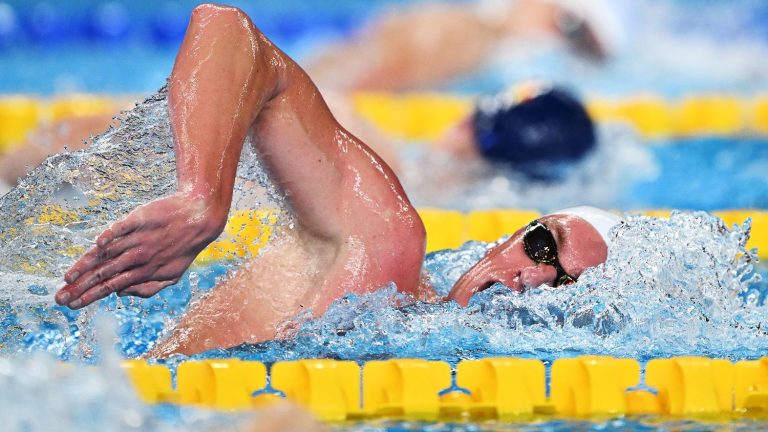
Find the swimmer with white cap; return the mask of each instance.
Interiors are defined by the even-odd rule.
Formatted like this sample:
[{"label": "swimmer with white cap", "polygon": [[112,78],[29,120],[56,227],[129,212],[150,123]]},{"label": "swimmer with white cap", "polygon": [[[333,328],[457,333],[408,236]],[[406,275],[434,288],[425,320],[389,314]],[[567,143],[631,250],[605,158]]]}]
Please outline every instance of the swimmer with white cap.
[{"label": "swimmer with white cap", "polygon": [[518,292],[545,284],[555,287],[575,282],[585,269],[604,263],[607,258],[611,229],[622,221],[621,217],[607,211],[587,206],[580,206],[557,211],[537,219],[513,234],[509,239],[489,250],[484,257],[457,281],[447,297],[463,306],[467,305],[474,294],[488,288],[498,282]]},{"label": "swimmer with white cap", "polygon": [[[186,311],[168,337],[155,346],[149,356],[165,356],[177,353],[190,354],[285,336],[296,316],[318,316],[347,294],[368,294],[392,283],[407,298],[430,300],[436,296],[423,274],[426,233],[424,224],[392,170],[366,144],[340,126],[307,74],[281,50],[277,49],[240,9],[208,4],[196,7],[168,84],[169,118],[174,135],[178,191],[140,206],[99,234],[94,244],[63,277],[66,283],[55,295],[55,302],[77,310],[110,295],[149,297],[178,282],[199,253],[223,232],[231,206],[238,168],[246,136],[252,136],[252,149],[264,160],[264,169],[283,192],[297,222],[273,236],[269,243]],[[498,281],[517,291],[546,284],[555,286],[575,281],[586,268],[599,265],[607,259],[609,229],[620,220],[596,209],[580,207],[556,212],[537,219],[488,252],[455,286],[448,297],[465,306],[472,295]]]}]

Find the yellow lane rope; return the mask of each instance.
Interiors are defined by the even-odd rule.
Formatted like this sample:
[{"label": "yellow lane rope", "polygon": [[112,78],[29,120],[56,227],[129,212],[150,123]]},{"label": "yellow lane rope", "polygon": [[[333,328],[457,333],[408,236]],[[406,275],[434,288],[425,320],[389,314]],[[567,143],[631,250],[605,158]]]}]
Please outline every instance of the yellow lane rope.
[{"label": "yellow lane rope", "polygon": [[[643,137],[652,139],[670,137],[711,135],[724,136],[768,134],[768,94],[749,98],[730,94],[691,94],[674,101],[651,93],[611,99],[595,97],[586,99],[588,110],[597,121],[624,122],[633,125]],[[351,96],[352,104],[358,113],[372,122],[386,134],[394,138],[421,141],[428,141],[438,138],[472,111],[473,97],[439,93],[411,93],[405,94],[371,93],[358,93]],[[0,96],[0,152],[7,150],[22,142],[28,133],[38,125],[71,117],[110,114],[125,106],[127,98],[97,95],[77,94],[48,100],[21,95]]]},{"label": "yellow lane rope", "polygon": [[[555,359],[547,380],[544,362],[535,359],[493,358],[460,361],[456,369],[456,385],[462,389],[452,387],[452,373],[449,363],[419,359],[395,359],[365,362],[361,367],[357,362],[316,359],[274,363],[269,372],[271,388],[284,394],[285,398],[304,406],[322,420],[339,421],[372,418],[391,418],[435,421],[456,419],[477,420],[538,421],[556,418],[580,418],[654,414],[679,418],[727,421],[735,416],[755,416],[768,414],[768,358],[733,363],[727,360],[701,357],[680,357],[650,360],[645,367],[644,384],[656,390],[636,389],[641,382],[641,367],[637,360],[597,356]],[[177,369],[176,388],[171,386],[171,373],[165,366],[148,364],[141,360],[128,360],[123,365],[141,398],[148,403],[170,403],[228,410],[242,410],[283,400],[276,393],[267,391],[268,374],[265,364],[233,358],[182,362]]]}]

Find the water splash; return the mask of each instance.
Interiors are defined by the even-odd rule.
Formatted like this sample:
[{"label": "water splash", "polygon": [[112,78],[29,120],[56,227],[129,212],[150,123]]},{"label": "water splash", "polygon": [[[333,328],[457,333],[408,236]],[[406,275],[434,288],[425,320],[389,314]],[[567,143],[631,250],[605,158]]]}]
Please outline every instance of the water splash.
[{"label": "water splash", "polygon": [[[88,340],[91,336],[90,309],[99,308],[123,309],[125,305],[113,299],[79,313],[53,306],[53,293],[63,284],[62,276],[81,254],[92,246],[96,236],[111,223],[118,220],[138,206],[176,191],[176,176],[172,134],[168,116],[167,89],[163,88],[131,110],[116,117],[108,131],[91,139],[88,149],[51,156],[22,180],[18,186],[0,199],[0,319],[3,324],[0,352],[13,352],[21,347],[46,350],[64,358],[91,357]],[[238,168],[232,210],[266,207],[283,210],[273,223],[278,226],[292,224],[291,214],[281,195],[269,179],[258,158],[247,139]],[[129,307],[135,319],[145,318],[153,323],[148,311]],[[184,279],[180,285],[186,284],[189,295],[189,279]],[[160,301],[168,301],[168,297],[160,296]]]},{"label": "water splash", "polygon": [[[766,289],[753,269],[755,253],[745,248],[751,223],[729,230],[720,219],[705,213],[676,213],[669,220],[635,216],[613,231],[613,240],[607,262],[584,273],[577,284],[556,288],[544,286],[518,294],[498,284],[474,297],[466,309],[452,302],[439,304],[409,303],[390,286],[370,295],[346,297],[335,303],[321,319],[304,321],[297,334],[288,339],[214,353],[268,361],[320,357],[362,360],[395,357],[417,357],[454,361],[491,355],[526,356],[548,359],[577,354],[599,354],[646,359],[657,356],[702,355],[735,358],[759,357],[768,347],[768,336],[763,328],[768,311],[759,298]],[[429,256],[426,263],[437,289],[442,293],[492,245],[473,242],[456,251],[442,251]]]},{"label": "water splash", "polygon": [[331,430],[341,432],[415,432],[430,431],[453,432],[566,432],[578,431],[585,432],[627,432],[631,431],[644,432],[656,431],[697,432],[713,432],[725,430],[754,431],[763,431],[766,425],[758,420],[748,419],[734,419],[727,423],[671,419],[659,419],[654,417],[636,418],[616,417],[616,418],[585,420],[572,419],[528,422],[494,421],[463,423],[412,421],[403,421],[383,419],[337,425],[331,425]]},{"label": "water splash", "polygon": [[[92,139],[89,148],[76,152],[65,152],[48,158],[20,182],[18,186],[0,199],[0,272],[22,272],[59,278],[78,256],[93,244],[93,239],[109,224],[121,218],[138,206],[176,191],[175,159],[167,105],[167,89],[163,88],[133,109],[118,115],[108,131]],[[247,141],[239,166],[233,209],[259,206],[272,199],[274,207],[286,208],[267,177],[251,147]]]},{"label": "water splash", "polygon": [[[558,356],[567,353],[596,353],[635,357],[694,353],[749,357],[768,347],[768,340],[761,330],[764,312],[752,273],[753,253],[745,249],[749,225],[729,231],[718,219],[703,213],[675,213],[669,221],[635,216],[617,230],[608,263],[585,273],[576,285],[555,289],[543,287],[518,295],[499,285],[476,296],[467,309],[452,303],[437,304],[409,303],[391,286],[367,296],[350,296],[340,300],[319,320],[301,319],[298,334],[283,340],[205,355],[232,355],[269,361],[305,357],[336,357],[358,359],[398,356],[414,356],[449,360],[490,355]],[[95,139],[90,150],[51,157],[16,189],[0,201],[3,212],[0,222],[0,307],[3,321],[2,352],[43,349],[64,358],[94,358],[90,314],[50,306],[60,273],[78,256],[61,252],[86,247],[105,225],[140,204],[175,190],[174,163],[164,90],[124,115],[110,131]],[[125,355],[140,355],[183,312],[202,280],[209,288],[227,268],[220,271],[195,269],[178,285],[149,300],[109,299],[98,305],[121,317],[121,349]],[[438,291],[443,293],[492,245],[471,243],[456,251],[445,251],[430,255],[426,263]],[[252,185],[270,183],[247,145],[239,172],[237,205],[256,205],[276,192],[268,188],[255,198]]]},{"label": "water splash", "polygon": [[645,147],[631,129],[622,124],[606,124],[599,129],[598,145],[584,160],[576,164],[551,165],[547,168],[560,173],[559,180],[552,182],[535,182],[503,165],[490,165],[486,162],[461,160],[426,147],[404,155],[402,180],[412,202],[418,207],[431,207],[452,208],[465,211],[492,208],[524,208],[550,211],[576,205],[591,205],[599,207],[616,208],[620,197],[628,191],[630,185],[641,179],[647,179],[657,175],[657,167],[649,149]]},{"label": "water splash", "polygon": [[226,414],[191,408],[169,407],[152,407],[141,402],[121,366],[122,358],[115,353],[110,345],[116,334],[116,321],[103,313],[97,319],[97,335],[94,340],[94,347],[102,353],[98,368],[59,362],[49,355],[39,352],[29,355],[17,355],[0,359],[0,420],[5,431],[51,431],[72,432],[85,430],[170,432],[192,430],[206,431],[233,430],[257,416],[248,413]]}]

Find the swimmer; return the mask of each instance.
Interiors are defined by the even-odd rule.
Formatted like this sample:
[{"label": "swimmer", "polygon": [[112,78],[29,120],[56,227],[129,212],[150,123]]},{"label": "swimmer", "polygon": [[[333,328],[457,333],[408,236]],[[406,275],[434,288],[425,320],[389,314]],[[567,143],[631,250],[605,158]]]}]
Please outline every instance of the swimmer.
[{"label": "swimmer", "polygon": [[[276,338],[283,323],[305,310],[318,317],[334,301],[349,293],[370,293],[394,281],[400,292],[422,300],[437,300],[422,270],[425,248],[425,227],[391,169],[370,148],[342,127],[332,115],[311,79],[295,62],[272,44],[240,9],[207,4],[196,7],[169,81],[169,112],[174,138],[178,183],[177,193],[141,206],[100,234],[95,245],[65,275],[66,285],[55,294],[56,302],[76,310],[112,294],[148,297],[177,282],[201,250],[222,232],[229,212],[237,166],[245,138],[249,135],[266,168],[296,213],[297,227],[278,237],[187,311],[169,337],[157,345],[151,355],[189,354],[214,349]],[[498,281],[518,290],[545,284],[556,286],[577,279],[585,269],[603,263],[607,257],[606,228],[617,220],[597,210],[577,208],[545,216],[514,233],[508,240],[491,249],[456,285],[448,297],[465,306],[471,295]]]},{"label": "swimmer", "polygon": [[[585,159],[597,145],[596,127],[582,102],[569,90],[562,86],[534,81],[527,81],[511,87],[500,93],[479,98],[473,111],[453,126],[440,138],[433,143],[432,149],[449,156],[458,163],[483,162],[502,168],[507,168],[529,181],[556,181],[564,177],[563,167],[577,163]],[[368,144],[398,174],[402,176],[400,159],[396,150],[397,145],[383,136],[375,127],[358,116],[346,100],[331,92],[324,92],[324,97],[330,100],[329,106],[333,114],[348,130]],[[458,184],[471,180],[461,178],[461,171],[450,170]],[[561,169],[553,170],[553,164],[561,164]],[[429,153],[434,157],[438,153]]]},{"label": "swimmer", "polygon": [[489,60],[514,48],[512,59],[518,66],[521,54],[532,51],[538,52],[553,46],[564,45],[582,57],[598,64],[617,54],[627,44],[629,0],[478,0],[467,2],[423,2],[410,7],[403,7],[384,15],[343,42],[330,47],[306,64],[308,72],[321,87],[341,91],[365,90],[384,91],[398,91],[436,85],[472,74],[488,64]]}]

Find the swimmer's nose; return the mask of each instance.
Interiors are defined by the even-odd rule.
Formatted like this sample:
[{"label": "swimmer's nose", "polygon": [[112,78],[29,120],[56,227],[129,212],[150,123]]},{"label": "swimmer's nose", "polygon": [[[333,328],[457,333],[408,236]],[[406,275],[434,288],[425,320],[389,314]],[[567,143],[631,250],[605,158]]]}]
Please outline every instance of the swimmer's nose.
[{"label": "swimmer's nose", "polygon": [[525,290],[538,287],[541,285],[546,283],[551,285],[554,281],[556,274],[554,267],[546,265],[535,266],[527,267],[521,270],[520,275],[520,285],[522,290]]},{"label": "swimmer's nose", "polygon": [[500,283],[518,292],[522,292],[523,288],[519,274],[515,272],[509,272],[497,271],[490,266],[490,261],[481,261],[474,267],[460,278],[454,286],[448,296],[448,300],[454,300],[462,306],[467,306],[471,297],[478,292],[480,292],[490,287],[496,283]]}]

